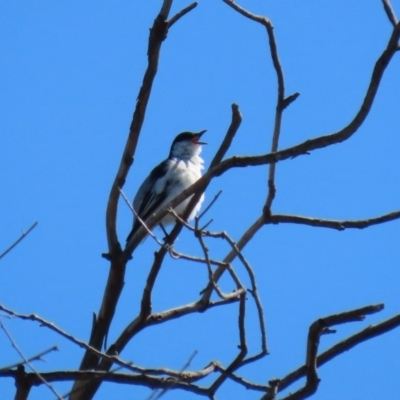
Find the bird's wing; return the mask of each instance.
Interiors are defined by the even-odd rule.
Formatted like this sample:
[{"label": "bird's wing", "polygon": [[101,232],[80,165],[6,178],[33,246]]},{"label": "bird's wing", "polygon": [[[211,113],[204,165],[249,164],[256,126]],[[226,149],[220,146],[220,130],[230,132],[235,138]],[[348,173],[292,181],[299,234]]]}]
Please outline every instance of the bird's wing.
[{"label": "bird's wing", "polygon": [[[171,160],[167,159],[154,168],[150,174],[142,184],[139,189],[135,197],[133,204],[133,208],[142,220],[145,220],[152,215],[167,197],[167,192],[168,180],[165,178],[170,167]],[[140,221],[135,216],[133,228],[127,239],[128,242],[131,237],[141,225]]]}]

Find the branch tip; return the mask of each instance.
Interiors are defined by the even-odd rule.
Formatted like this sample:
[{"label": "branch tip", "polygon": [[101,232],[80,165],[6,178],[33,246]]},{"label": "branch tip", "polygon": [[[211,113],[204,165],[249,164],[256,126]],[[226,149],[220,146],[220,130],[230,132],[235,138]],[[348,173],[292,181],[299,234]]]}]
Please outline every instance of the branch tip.
[{"label": "branch tip", "polygon": [[169,28],[174,24],[181,18],[192,10],[196,7],[197,7],[198,3],[199,2],[195,1],[180,11],[171,18],[168,22],[168,28]]},{"label": "branch tip", "polygon": [[288,96],[289,97],[284,98],[282,104],[282,109],[285,109],[292,103],[301,95],[299,94],[301,93],[297,92],[293,94]]}]

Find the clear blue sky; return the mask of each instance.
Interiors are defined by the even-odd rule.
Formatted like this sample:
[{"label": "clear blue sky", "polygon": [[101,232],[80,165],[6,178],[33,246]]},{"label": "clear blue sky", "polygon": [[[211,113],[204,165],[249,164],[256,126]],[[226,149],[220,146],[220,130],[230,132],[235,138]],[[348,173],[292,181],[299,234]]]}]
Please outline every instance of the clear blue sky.
[{"label": "clear blue sky", "polygon": [[[37,219],[39,226],[1,262],[0,303],[19,312],[39,314],[82,340],[88,340],[93,312],[98,312],[109,265],[100,255],[106,248],[105,209],[110,187],[118,166],[145,66],[148,32],[162,1],[42,2],[17,1],[0,3],[0,86],[1,178],[0,250],[4,249]],[[209,164],[230,123],[231,103],[239,103],[244,120],[228,155],[260,154],[269,152],[276,94],[276,81],[268,50],[265,29],[235,13],[221,1],[201,1],[197,8],[173,26],[162,49],[160,64],[134,164],[124,189],[130,199],[152,167],[166,157],[172,140],[179,131],[208,129],[203,157]],[[290,225],[265,227],[243,252],[255,270],[266,316],[270,355],[256,365],[242,369],[245,377],[263,383],[292,371],[304,362],[307,327],[318,317],[384,301],[386,310],[361,322],[338,327],[338,333],[321,339],[322,350],[365,327],[399,313],[400,222],[393,222],[363,230],[338,231]],[[267,15],[273,21],[288,94],[298,91],[302,96],[285,112],[280,149],[338,130],[351,121],[362,100],[376,59],[385,47],[392,28],[379,0],[271,2],[244,0],[239,4],[256,13]],[[362,128],[346,142],[277,165],[277,195],[273,212],[336,219],[363,219],[400,209],[399,167],[400,85],[400,54],[396,55],[384,76],[374,107]],[[198,353],[190,367],[198,370],[214,359],[227,365],[233,358],[238,341],[236,304],[151,328],[138,335],[120,356],[145,367],[181,368],[195,349]],[[316,400],[390,399],[398,390],[400,329],[354,348],[319,370],[322,379]],[[211,230],[227,230],[236,241],[259,214],[266,195],[266,166],[232,171],[214,181],[206,191],[207,200],[222,188],[223,194],[208,216],[214,218]],[[60,351],[46,356],[46,362],[34,364],[41,371],[78,368],[83,351],[35,323],[2,319],[27,357],[58,343]],[[205,267],[167,259],[154,291],[154,309],[159,311],[195,300],[208,279]],[[136,314],[141,290],[157,244],[148,239],[138,250],[128,266],[124,290],[110,334],[111,342]],[[118,398],[146,399],[150,390],[128,386],[102,385],[96,399],[110,399],[118,390]],[[261,396],[227,382],[217,399],[257,399]],[[119,240],[124,241],[133,220],[129,210],[121,201],[118,222]],[[0,335],[1,365],[20,360],[2,331]],[[258,351],[258,333],[250,317],[255,311],[249,299],[249,351]],[[176,245],[179,250],[201,254],[188,232],[182,233]],[[0,392],[5,400],[13,398],[14,380],[0,379]],[[54,399],[47,387],[33,388],[30,399]],[[214,255],[222,257],[228,247],[223,243],[209,243]],[[171,392],[164,399],[191,399],[190,393]],[[190,3],[182,0],[174,2],[173,13]],[[54,384],[60,393],[68,392],[69,384]],[[399,17],[400,0],[391,0]],[[229,292],[234,286],[225,279],[223,288]],[[241,275],[246,283],[245,272],[238,266]]]}]

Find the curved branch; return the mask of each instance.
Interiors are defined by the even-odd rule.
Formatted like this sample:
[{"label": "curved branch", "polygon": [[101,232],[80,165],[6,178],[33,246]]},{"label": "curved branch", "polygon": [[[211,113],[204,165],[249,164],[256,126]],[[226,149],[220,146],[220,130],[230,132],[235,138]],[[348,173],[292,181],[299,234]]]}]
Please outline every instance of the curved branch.
[{"label": "curved branch", "polygon": [[[322,353],[317,357],[316,362],[317,367],[319,367],[345,352],[362,343],[368,340],[388,332],[400,326],[400,315],[397,315],[389,319],[378,324],[369,326],[361,331],[336,344],[326,351]],[[302,366],[279,381],[279,391],[283,391],[298,380],[306,376],[307,366]]]},{"label": "curved branch", "polygon": [[[268,18],[262,16],[258,16],[249,12],[238,5],[231,0],[224,0],[224,2],[242,15],[254,21],[259,23],[265,27],[267,32],[271,57],[277,78],[277,96],[275,117],[271,149],[271,153],[275,153],[278,149],[279,137],[280,137],[283,112],[299,95],[299,92],[285,99],[285,84],[282,66],[279,59],[277,45],[274,33],[274,28],[271,22]],[[268,193],[264,208],[266,214],[271,214],[271,206],[276,194],[275,179],[275,174],[276,164],[272,162],[269,167],[268,184]]]}]

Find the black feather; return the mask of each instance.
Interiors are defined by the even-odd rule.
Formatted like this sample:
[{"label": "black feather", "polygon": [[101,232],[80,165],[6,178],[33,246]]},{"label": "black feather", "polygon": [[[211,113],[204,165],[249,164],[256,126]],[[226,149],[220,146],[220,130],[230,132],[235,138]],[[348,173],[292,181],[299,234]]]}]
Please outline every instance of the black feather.
[{"label": "black feather", "polygon": [[[145,192],[142,200],[140,206],[139,210],[135,210],[138,214],[140,218],[144,221],[152,215],[160,204],[165,200],[167,191],[164,190],[163,193],[155,194],[154,190],[152,190],[156,181],[163,178],[166,174],[169,168],[169,160],[165,160],[152,170],[150,174],[143,184],[139,191],[143,187],[145,191],[145,185],[149,186]],[[135,216],[133,227],[126,240],[127,243],[138,229],[142,225],[139,220]],[[152,207],[148,207],[150,203]],[[152,182],[153,184],[148,185]],[[166,188],[169,183],[168,181]]]}]

